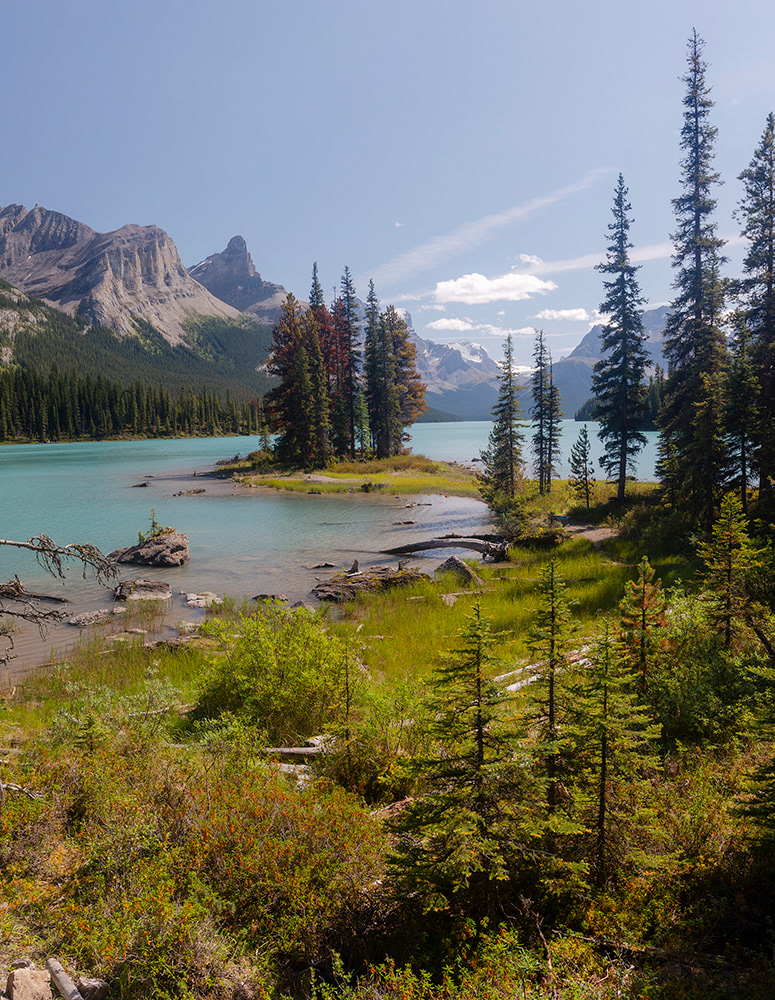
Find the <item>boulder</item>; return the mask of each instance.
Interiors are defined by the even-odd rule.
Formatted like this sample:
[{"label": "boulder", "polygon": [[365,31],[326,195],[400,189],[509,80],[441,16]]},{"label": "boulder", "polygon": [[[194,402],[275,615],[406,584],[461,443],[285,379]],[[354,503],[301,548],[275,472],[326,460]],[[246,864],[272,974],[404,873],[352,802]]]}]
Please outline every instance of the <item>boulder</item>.
[{"label": "boulder", "polygon": [[107,556],[111,561],[123,564],[131,563],[151,566],[174,567],[182,565],[190,560],[189,541],[187,535],[171,530],[157,534],[135,545],[115,550]]},{"label": "boulder", "polygon": [[77,980],[76,987],[84,1000],[104,1000],[108,993],[109,984],[105,981],[101,979],[92,977],[82,977]]},{"label": "boulder", "polygon": [[124,581],[114,590],[114,599],[126,601],[147,600],[169,600],[172,596],[171,586],[165,582],[140,579],[132,581]]},{"label": "boulder", "polygon": [[213,606],[218,606],[223,604],[223,599],[211,592],[204,592],[202,593],[185,593],[185,602],[188,607],[203,609],[207,609]]},{"label": "boulder", "polygon": [[68,619],[68,624],[77,627],[87,627],[99,624],[103,624],[111,620],[113,616],[112,610],[108,608],[104,608],[97,611],[83,613],[72,618]]},{"label": "boulder", "polygon": [[51,1000],[52,996],[49,973],[44,970],[36,970],[28,968],[22,968],[11,971],[7,980],[6,993],[10,1000]]},{"label": "boulder", "polygon": [[484,581],[462,560],[456,556],[450,556],[447,560],[440,565],[436,570],[436,574],[452,574],[462,583],[467,585],[484,586]]}]

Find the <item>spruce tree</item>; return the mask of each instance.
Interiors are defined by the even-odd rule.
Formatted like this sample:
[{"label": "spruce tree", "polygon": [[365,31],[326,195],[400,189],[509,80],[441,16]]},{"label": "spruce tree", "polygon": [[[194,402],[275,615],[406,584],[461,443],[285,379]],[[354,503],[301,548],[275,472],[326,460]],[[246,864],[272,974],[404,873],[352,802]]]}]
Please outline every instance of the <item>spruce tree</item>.
[{"label": "spruce tree", "polygon": [[532,748],[537,758],[537,771],[542,771],[548,831],[562,831],[562,824],[555,824],[554,815],[560,802],[559,786],[564,738],[562,726],[568,703],[560,697],[561,677],[567,666],[570,640],[576,631],[572,616],[572,607],[567,595],[567,589],[558,570],[556,560],[553,556],[542,576],[538,587],[539,601],[529,635],[529,649],[538,659],[536,680],[529,690],[534,703],[535,741]]},{"label": "spruce tree", "polygon": [[755,465],[760,459],[761,398],[758,374],[753,360],[749,334],[744,316],[738,314],[724,401],[724,419],[727,435],[727,447],[729,474],[729,486],[738,489],[743,512],[747,514],[748,500],[748,490]]},{"label": "spruce tree", "polygon": [[620,618],[617,633],[623,663],[638,679],[638,686],[641,692],[645,692],[648,686],[648,676],[656,658],[664,645],[660,632],[666,623],[665,615],[667,603],[661,591],[660,581],[655,578],[655,572],[645,555],[639,564],[637,580],[627,582],[624,596],[619,605]]},{"label": "spruce tree", "polygon": [[[317,332],[317,324],[311,312],[303,314],[298,301],[290,293],[283,304],[281,315],[273,330],[273,342],[268,363],[268,371],[279,379],[279,384],[271,389],[265,398],[265,403],[279,437],[275,448],[283,461],[301,464],[306,467],[323,463],[327,457],[328,419],[327,391],[324,365]],[[208,403],[209,424],[214,421],[213,405]]]},{"label": "spruce tree", "polygon": [[592,857],[595,880],[600,887],[615,870],[617,855],[621,856],[624,820],[632,824],[636,817],[630,813],[633,798],[629,793],[633,784],[642,780],[643,770],[657,767],[657,761],[648,749],[660,736],[660,727],[652,724],[645,708],[637,703],[635,678],[620,658],[617,644],[607,623],[602,634],[593,645],[589,655],[589,664],[571,686],[572,701],[568,724],[569,744],[568,754],[575,774],[576,792],[588,800],[586,825],[594,834]]},{"label": "spruce tree", "polygon": [[558,388],[553,378],[553,365],[550,354],[549,361],[547,407],[547,459],[545,473],[545,493],[551,492],[551,482],[556,473],[561,454],[560,443],[562,412],[562,403]]},{"label": "spruce tree", "polygon": [[744,195],[735,214],[742,225],[741,235],[749,244],[743,263],[743,278],[733,283],[733,291],[741,305],[745,322],[751,338],[752,353],[760,381],[761,411],[758,431],[760,491],[770,495],[775,474],[775,115],[770,113],[767,118],[765,130],[748,167],[738,176],[744,186]]},{"label": "spruce tree", "polygon": [[519,398],[522,387],[517,383],[514,365],[512,336],[508,333],[504,351],[504,360],[500,363],[501,373],[498,377],[499,385],[498,399],[492,411],[493,427],[490,433],[487,450],[481,453],[483,472],[478,477],[482,497],[495,508],[504,500],[514,500],[523,465],[522,453],[523,439],[521,413]]},{"label": "spruce tree", "polygon": [[432,677],[428,712],[431,755],[414,761],[414,769],[428,791],[411,801],[392,826],[397,838],[389,864],[394,885],[401,895],[418,894],[425,911],[447,909],[456,901],[472,916],[493,918],[498,897],[503,891],[513,864],[515,831],[510,818],[510,802],[514,797],[520,769],[514,765],[514,735],[502,724],[502,706],[507,697],[492,681],[494,635],[477,601],[459,634],[459,644],[447,661]]},{"label": "spruce tree", "polygon": [[416,350],[410,339],[408,326],[393,305],[389,306],[384,312],[380,312],[372,281],[367,306],[367,322],[364,357],[365,390],[372,435],[377,458],[400,454],[406,439],[405,428],[414,422],[425,409],[425,388],[416,369]]},{"label": "spruce tree", "polygon": [[408,437],[405,431],[427,408],[425,397],[426,388],[417,369],[417,350],[411,339],[408,324],[395,307],[391,305],[382,313],[382,322],[390,342],[390,349],[395,375],[397,394],[397,419],[395,423],[391,447],[391,454],[400,454]]},{"label": "spruce tree", "polygon": [[603,282],[606,296],[599,309],[609,318],[602,327],[601,344],[604,355],[593,367],[592,389],[597,399],[595,417],[600,423],[598,434],[604,444],[604,454],[601,464],[607,476],[617,482],[617,498],[620,503],[624,501],[627,472],[633,468],[636,455],[647,442],[641,431],[644,415],[644,377],[647,360],[640,306],[644,303],[636,277],[637,267],[631,264],[629,252],[632,247],[629,236],[631,206],[627,199],[628,191],[620,173],[615,194],[613,210],[614,221],[608,226],[610,241],[605,262],[596,267],[606,277]]},{"label": "spruce tree", "polygon": [[380,337],[380,311],[373,280],[369,284],[369,292],[367,298],[365,335],[364,340],[364,365],[365,393],[369,416],[372,445],[378,458],[387,453],[381,430],[383,423],[383,415],[387,406],[385,398],[384,361],[382,355]]},{"label": "spruce tree", "polygon": [[585,502],[586,508],[590,509],[591,492],[595,483],[593,464],[591,458],[591,445],[586,425],[581,428],[577,439],[571,450],[570,458],[571,474],[569,481],[569,485],[576,496]]},{"label": "spruce tree", "polygon": [[341,313],[340,311],[343,363],[343,382],[344,400],[347,417],[350,458],[356,458],[356,395],[360,372],[359,321],[355,287],[348,267],[345,267],[340,284]]},{"label": "spruce tree", "polygon": [[675,276],[673,286],[676,292],[666,326],[664,348],[669,367],[660,426],[663,439],[671,444],[681,476],[666,485],[675,493],[679,507],[709,529],[725,478],[724,440],[720,396],[727,361],[724,336],[719,325],[723,294],[718,270],[725,259],[719,255],[724,242],[716,234],[716,224],[712,218],[716,203],[711,192],[720,179],[712,167],[717,129],[709,123],[709,113],[713,106],[705,80],[706,63],[701,59],[704,43],[694,30],[688,45],[684,120],[681,134],[683,195],[673,200],[677,226],[673,235]]},{"label": "spruce tree", "polygon": [[751,602],[748,595],[747,582],[756,563],[756,557],[749,535],[745,516],[740,499],[735,493],[729,493],[722,500],[718,517],[713,526],[710,539],[698,546],[697,555],[706,563],[700,578],[713,600],[710,616],[711,621],[720,629],[725,647],[730,648],[735,629],[750,619]]},{"label": "spruce tree", "polygon": [[538,481],[540,494],[546,493],[547,481],[547,469],[549,461],[549,405],[550,401],[549,380],[550,355],[545,342],[543,331],[538,331],[535,338],[533,359],[534,369],[531,378],[531,389],[532,405],[531,412],[533,433],[531,447],[534,460],[534,473]]}]

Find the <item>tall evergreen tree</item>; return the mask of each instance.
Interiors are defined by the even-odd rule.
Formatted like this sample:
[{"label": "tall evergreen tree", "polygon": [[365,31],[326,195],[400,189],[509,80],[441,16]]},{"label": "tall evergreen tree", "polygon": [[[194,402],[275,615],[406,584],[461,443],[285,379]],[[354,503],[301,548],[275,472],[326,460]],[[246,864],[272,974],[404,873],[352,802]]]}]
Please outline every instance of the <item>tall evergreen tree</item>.
[{"label": "tall evergreen tree", "polygon": [[380,417],[386,406],[384,397],[385,385],[382,375],[384,368],[380,350],[380,310],[373,279],[369,283],[369,292],[367,297],[366,322],[364,341],[364,364],[365,395],[368,409],[373,449],[380,458],[380,448],[377,429],[380,424]]},{"label": "tall evergreen tree", "polygon": [[675,493],[679,506],[708,529],[712,523],[714,507],[719,498],[725,475],[720,385],[723,381],[726,362],[725,340],[719,325],[722,290],[718,275],[725,258],[719,255],[724,242],[718,237],[712,216],[717,202],[711,192],[720,179],[712,167],[716,129],[708,119],[713,106],[705,80],[706,63],[701,59],[704,43],[694,31],[689,41],[685,82],[684,119],[681,135],[683,195],[673,200],[677,226],[673,235],[675,276],[673,286],[676,292],[666,326],[664,348],[669,365],[664,407],[660,419],[661,436],[671,445],[681,474],[680,479],[667,484]]},{"label": "tall evergreen tree", "polygon": [[350,457],[355,459],[356,451],[356,396],[360,372],[359,321],[355,287],[348,267],[345,267],[340,284],[341,313],[340,311],[343,358],[343,385],[347,417]]},{"label": "tall evergreen tree", "polygon": [[364,360],[365,390],[372,436],[377,457],[385,457],[398,454],[402,451],[406,437],[404,428],[414,422],[425,409],[425,388],[416,369],[416,349],[410,339],[408,326],[393,305],[381,313],[372,282],[367,303]]},{"label": "tall evergreen tree", "polygon": [[490,433],[487,450],[480,454],[484,465],[482,474],[478,477],[482,494],[485,500],[493,506],[497,506],[500,498],[511,499],[515,497],[523,465],[522,451],[524,436],[522,432],[521,408],[519,398],[522,387],[517,383],[514,365],[512,337],[510,333],[505,341],[504,360],[500,362],[499,389],[498,399],[492,411],[493,427]]},{"label": "tall evergreen tree", "polygon": [[758,433],[760,490],[770,495],[775,474],[775,115],[771,112],[767,118],[765,130],[748,167],[738,176],[744,186],[744,195],[735,214],[742,225],[741,233],[749,245],[743,264],[744,277],[733,284],[733,290],[743,309],[743,314],[752,342],[752,352],[761,386],[761,413]]},{"label": "tall evergreen tree", "polygon": [[289,294],[283,304],[281,316],[273,330],[273,341],[267,370],[281,381],[267,393],[265,403],[279,436],[276,449],[284,461],[296,462],[306,466],[324,463],[328,450],[328,405],[325,372],[318,336],[316,320],[311,312],[304,314],[294,296]]},{"label": "tall evergreen tree", "polygon": [[755,464],[760,457],[761,399],[759,377],[753,360],[749,334],[746,322],[742,315],[738,314],[725,395],[725,423],[727,434],[727,450],[729,462],[729,486],[737,488],[740,496],[743,512],[747,514],[748,490]]},{"label": "tall evergreen tree", "polygon": [[561,455],[560,442],[562,414],[562,403],[558,387],[553,378],[553,365],[550,354],[549,361],[547,407],[547,457],[545,481],[545,493],[551,492],[551,482],[555,475]]},{"label": "tall evergreen tree", "polygon": [[602,328],[601,343],[604,355],[593,367],[592,389],[598,401],[595,414],[600,423],[599,436],[604,443],[604,455],[600,462],[608,477],[617,480],[617,500],[624,501],[627,472],[633,468],[636,455],[647,442],[641,431],[645,408],[643,383],[647,359],[641,313],[643,301],[636,277],[638,268],[631,264],[629,252],[632,247],[629,236],[631,206],[627,199],[628,190],[620,173],[615,194],[613,210],[614,221],[608,226],[610,241],[605,262],[596,267],[606,277],[603,282],[606,295],[599,309],[609,318]]},{"label": "tall evergreen tree", "polygon": [[309,304],[311,309],[316,312],[326,305],[322,286],[319,279],[317,262],[315,260],[313,267]]},{"label": "tall evergreen tree", "polygon": [[411,425],[427,408],[425,401],[425,387],[416,366],[417,358],[416,346],[411,341],[408,325],[405,320],[394,306],[390,304],[381,316],[381,335],[387,343],[387,351],[394,374],[396,390],[396,411],[391,426],[390,454],[395,455],[401,452],[407,439],[405,428]]}]

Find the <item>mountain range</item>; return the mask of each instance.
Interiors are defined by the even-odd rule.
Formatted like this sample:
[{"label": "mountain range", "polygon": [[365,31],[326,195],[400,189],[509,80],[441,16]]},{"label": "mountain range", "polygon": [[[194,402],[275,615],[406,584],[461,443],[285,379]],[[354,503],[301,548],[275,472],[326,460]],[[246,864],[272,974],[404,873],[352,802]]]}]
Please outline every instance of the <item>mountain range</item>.
[{"label": "mountain range", "polygon": [[[271,341],[270,326],[278,319],[287,289],[260,277],[242,236],[233,236],[225,249],[186,269],[172,239],[157,226],[126,225],[110,233],[100,233],[60,212],[12,205],[0,209],[0,279],[8,283],[0,309],[0,362],[52,363],[127,381],[138,377],[176,387],[196,381],[242,393],[260,392],[267,384],[264,366]],[[497,396],[499,368],[482,347],[468,341],[440,344],[420,338],[412,328],[410,315],[403,310],[417,349],[417,366],[426,385],[429,413],[436,419],[488,419]],[[599,325],[586,335],[572,353],[554,364],[554,379],[560,390],[565,416],[572,416],[591,395],[592,366],[601,356]],[[661,337],[667,310],[663,307],[643,314],[653,364],[661,362]]]}]

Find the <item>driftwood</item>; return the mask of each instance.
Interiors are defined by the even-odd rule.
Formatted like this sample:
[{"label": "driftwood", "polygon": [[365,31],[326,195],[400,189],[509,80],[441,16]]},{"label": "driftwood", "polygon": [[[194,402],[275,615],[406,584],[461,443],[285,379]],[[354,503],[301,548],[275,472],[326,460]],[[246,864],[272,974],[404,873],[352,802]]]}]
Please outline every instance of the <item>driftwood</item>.
[{"label": "driftwood", "polygon": [[28,601],[37,600],[42,600],[55,603],[70,603],[67,598],[36,593],[27,591],[16,574],[14,580],[0,586],[0,598],[12,600],[24,600]]},{"label": "driftwood", "polygon": [[61,996],[66,1000],[83,1000],[83,996],[57,960],[51,957],[46,960],[46,967],[56,988]]},{"label": "driftwood", "polygon": [[443,538],[434,539],[422,542],[410,543],[381,551],[385,554],[396,555],[402,555],[435,549],[454,548],[463,548],[479,552],[495,561],[503,561],[507,559],[507,542],[498,543],[472,538],[463,538],[456,536],[447,536]]}]

